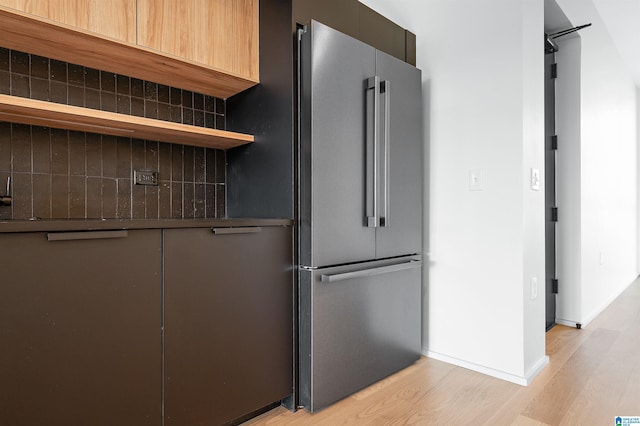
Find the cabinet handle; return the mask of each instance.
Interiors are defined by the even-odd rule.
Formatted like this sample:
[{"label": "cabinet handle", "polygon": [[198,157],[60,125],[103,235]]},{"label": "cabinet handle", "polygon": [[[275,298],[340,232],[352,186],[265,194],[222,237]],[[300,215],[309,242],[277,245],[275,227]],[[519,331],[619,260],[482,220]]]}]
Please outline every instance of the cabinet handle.
[{"label": "cabinet handle", "polygon": [[65,232],[47,233],[47,241],[61,241],[84,240],[101,239],[124,238],[128,236],[128,231],[124,230],[117,231],[102,231],[80,232]]},{"label": "cabinet handle", "polygon": [[233,234],[243,234],[258,233],[262,232],[262,227],[228,227],[226,228],[211,228],[214,235],[218,235]]}]

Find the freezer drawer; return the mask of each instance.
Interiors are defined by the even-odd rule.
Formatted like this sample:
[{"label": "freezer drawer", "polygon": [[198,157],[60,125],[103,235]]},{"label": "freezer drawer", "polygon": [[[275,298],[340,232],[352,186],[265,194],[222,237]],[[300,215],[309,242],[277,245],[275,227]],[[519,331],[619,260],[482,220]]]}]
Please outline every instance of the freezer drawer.
[{"label": "freezer drawer", "polygon": [[309,411],[317,411],[411,364],[419,358],[421,349],[421,262],[419,256],[410,257],[316,270],[301,271],[300,287],[301,307],[300,330],[300,396],[301,402]]}]

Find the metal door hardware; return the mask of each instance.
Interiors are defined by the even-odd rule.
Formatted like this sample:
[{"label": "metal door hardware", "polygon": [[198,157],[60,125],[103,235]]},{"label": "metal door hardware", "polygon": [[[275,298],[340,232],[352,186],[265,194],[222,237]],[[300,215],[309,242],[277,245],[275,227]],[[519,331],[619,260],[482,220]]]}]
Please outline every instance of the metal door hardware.
[{"label": "metal door hardware", "polygon": [[373,268],[337,274],[324,274],[320,277],[322,282],[327,283],[367,277],[384,274],[401,271],[408,269],[418,268],[422,266],[422,262],[417,260],[411,260],[409,261],[387,266]]},{"label": "metal door hardware", "polygon": [[[366,104],[371,110],[366,115],[372,118],[372,140],[367,139],[367,165],[372,168],[371,173],[367,172],[367,198],[371,193],[372,201],[372,215],[367,214],[365,223],[369,227],[384,227],[389,226],[389,156],[389,148],[390,138],[389,134],[390,124],[390,81],[386,80],[381,81],[377,75],[366,80],[366,91],[373,91],[372,105]],[[384,107],[381,111],[381,102],[384,102]],[[382,111],[382,123],[380,123],[380,115]],[[380,125],[384,126],[381,133]],[[382,206],[378,206],[382,199]],[[368,207],[371,203],[367,201]]]},{"label": "metal door hardware", "polygon": [[383,132],[384,140],[383,150],[384,160],[383,170],[384,176],[382,180],[384,186],[382,193],[384,199],[383,206],[383,215],[380,219],[380,227],[385,227],[389,226],[389,205],[390,183],[389,159],[390,127],[390,81],[385,80],[380,83],[381,85],[380,91],[384,101],[384,134]]},{"label": "metal door hardware", "polygon": [[[370,77],[366,82],[366,91],[373,90],[373,102],[371,115],[373,119],[373,140],[367,142],[367,164],[372,165],[371,183],[367,182],[367,185],[371,185],[372,189],[367,189],[367,197],[370,193],[372,197],[372,206],[373,212],[371,216],[367,212],[366,222],[368,227],[379,227],[378,198],[378,170],[379,166],[378,162],[379,150],[379,131],[378,120],[380,105],[380,99],[381,95],[380,88],[380,80],[378,76]],[[367,202],[368,207],[370,202]]]}]

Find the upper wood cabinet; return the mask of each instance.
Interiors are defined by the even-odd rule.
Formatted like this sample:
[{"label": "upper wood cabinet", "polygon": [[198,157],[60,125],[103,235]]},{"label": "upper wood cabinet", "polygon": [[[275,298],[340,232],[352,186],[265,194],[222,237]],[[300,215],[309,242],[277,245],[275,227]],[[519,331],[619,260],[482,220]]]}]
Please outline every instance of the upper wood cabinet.
[{"label": "upper wood cabinet", "polygon": [[96,33],[118,40],[130,43],[136,43],[136,0],[0,0],[0,4],[37,16]]},{"label": "upper wood cabinet", "polygon": [[12,49],[177,87],[226,99],[259,83],[258,56],[258,0],[0,0],[0,46]]},{"label": "upper wood cabinet", "polygon": [[247,78],[257,80],[259,75],[258,70],[258,0],[137,0],[137,28],[139,45],[203,64]]}]

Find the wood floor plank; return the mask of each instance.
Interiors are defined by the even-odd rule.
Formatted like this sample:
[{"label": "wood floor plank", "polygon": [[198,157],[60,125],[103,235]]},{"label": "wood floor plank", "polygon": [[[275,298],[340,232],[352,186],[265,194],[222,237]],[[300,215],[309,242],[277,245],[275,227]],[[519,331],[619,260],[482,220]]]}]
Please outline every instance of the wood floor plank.
[{"label": "wood floor plank", "polygon": [[508,382],[500,381],[482,374],[463,369],[456,369],[437,387],[432,389],[429,393],[426,401],[416,401],[403,417],[398,417],[390,425],[417,424],[466,424],[480,424],[491,417],[495,411],[501,408],[504,403],[504,397],[519,390],[520,386]]},{"label": "wood floor plank", "polygon": [[[631,373],[627,382],[623,387],[624,389],[620,400],[618,403],[618,412],[621,415],[627,415],[640,416],[640,365],[637,365]],[[639,352],[636,351],[636,357]]]},{"label": "wood floor plank", "polygon": [[[614,330],[623,330],[627,328],[637,320],[640,316],[640,311],[637,306],[640,306],[640,286],[636,285],[632,285],[625,290],[621,296],[611,303],[605,313],[595,318],[588,326],[590,329],[604,328]],[[609,314],[615,311],[615,315]]]},{"label": "wood floor plank", "polygon": [[512,424],[532,401],[544,388],[551,380],[555,375],[559,371],[565,366],[567,362],[584,341],[591,335],[591,330],[578,330],[574,328],[557,325],[547,333],[547,353],[550,357],[550,363],[535,379],[527,388],[523,387],[505,399],[504,405],[501,410],[496,411],[490,419],[484,423],[487,426]]},{"label": "wood floor plank", "polygon": [[[638,353],[640,334],[640,316],[630,315],[619,315],[625,319],[624,325],[618,322],[619,335],[603,358],[600,366],[593,371],[584,389],[567,411],[561,424],[569,426],[575,424],[596,425],[610,423],[612,419],[621,414],[632,412],[640,412],[640,395],[637,391],[638,381],[637,372],[640,368],[640,356],[630,357],[630,354]],[[621,411],[621,402],[631,399],[627,395],[635,395],[633,407],[626,407],[634,411]],[[619,303],[612,307],[617,313],[622,311]],[[629,316],[636,317],[629,321]],[[607,322],[608,327],[614,323]]]},{"label": "wood floor plank", "polygon": [[578,330],[574,328],[561,325],[557,325],[547,332],[546,341],[546,353],[550,358],[550,364],[564,364],[566,361],[591,334],[592,330],[588,329]]},{"label": "wood floor plank", "polygon": [[525,410],[523,414],[528,417],[550,424],[559,424],[567,411],[576,398],[584,388],[589,379],[591,374],[600,364],[603,357],[620,334],[616,331],[600,329],[594,331],[591,335],[578,349],[571,357],[566,364],[550,381]]},{"label": "wood floor plank", "polygon": [[402,377],[395,381],[390,381],[383,392],[377,392],[370,395],[365,399],[357,400],[353,398],[348,398],[331,407],[320,412],[319,425],[325,425],[329,426],[338,424],[365,425],[384,420],[386,424],[390,424],[402,413],[406,413],[414,405],[426,400],[432,400],[426,396],[435,389],[438,389],[451,380],[449,375],[457,369],[446,363],[422,358],[417,364],[416,373]]},{"label": "wood floor plank", "polygon": [[545,423],[540,422],[522,415],[519,415],[512,423],[508,423],[512,426],[552,426]]},{"label": "wood floor plank", "polygon": [[422,358],[414,364],[368,387],[358,392],[350,397],[356,400],[363,400],[378,392],[383,391],[390,386],[390,385],[407,376],[416,373],[416,370],[421,368],[426,361],[426,358]]}]

